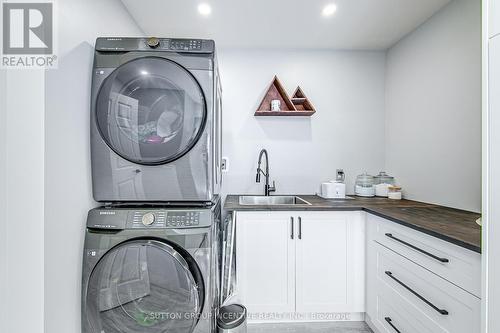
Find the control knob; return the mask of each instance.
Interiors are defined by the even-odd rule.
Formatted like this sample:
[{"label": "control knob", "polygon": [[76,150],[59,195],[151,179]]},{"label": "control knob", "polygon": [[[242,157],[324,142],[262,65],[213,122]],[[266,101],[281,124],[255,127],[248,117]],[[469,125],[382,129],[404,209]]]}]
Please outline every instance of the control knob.
[{"label": "control knob", "polygon": [[142,220],[143,225],[147,226],[152,225],[155,221],[155,215],[152,213],[147,213],[143,215]]},{"label": "control knob", "polygon": [[147,40],[147,42],[148,46],[152,48],[155,48],[159,46],[160,45],[160,41],[159,39],[155,37],[152,37]]}]

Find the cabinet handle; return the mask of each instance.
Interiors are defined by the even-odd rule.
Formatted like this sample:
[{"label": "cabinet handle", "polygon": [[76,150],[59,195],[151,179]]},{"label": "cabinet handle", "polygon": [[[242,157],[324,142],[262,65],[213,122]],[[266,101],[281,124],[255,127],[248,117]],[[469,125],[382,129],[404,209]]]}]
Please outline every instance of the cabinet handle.
[{"label": "cabinet handle", "polygon": [[390,233],[387,233],[384,235],[392,239],[409,247],[417,251],[434,259],[441,262],[442,263],[448,263],[449,261],[449,259],[439,257],[424,250],[417,247],[398,238],[394,236]]},{"label": "cabinet handle", "polygon": [[293,241],[294,237],[294,219],[295,218],[291,217],[290,218],[291,232],[290,237]]},{"label": "cabinet handle", "polygon": [[392,323],[392,319],[389,317],[385,317],[385,321],[396,331],[394,332],[401,333],[401,331]]},{"label": "cabinet handle", "polygon": [[302,221],[301,217],[298,217],[299,225],[299,232],[298,237],[300,241],[302,238]]},{"label": "cabinet handle", "polygon": [[429,306],[435,310],[442,315],[449,315],[448,311],[444,310],[445,309],[440,309],[432,303],[401,281],[395,277],[394,277],[392,272],[388,271],[385,271],[385,274],[402,286],[421,300]]}]

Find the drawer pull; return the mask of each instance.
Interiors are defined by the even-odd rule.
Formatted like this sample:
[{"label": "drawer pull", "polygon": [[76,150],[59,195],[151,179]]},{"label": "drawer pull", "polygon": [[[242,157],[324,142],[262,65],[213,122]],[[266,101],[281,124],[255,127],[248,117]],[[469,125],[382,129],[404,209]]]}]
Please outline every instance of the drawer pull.
[{"label": "drawer pull", "polygon": [[299,231],[298,237],[300,241],[302,238],[302,218],[300,217],[298,217],[299,225],[299,229],[298,233]]},{"label": "drawer pull", "polygon": [[449,315],[448,311],[444,310],[445,309],[440,309],[422,296],[408,286],[404,283],[395,277],[394,277],[392,272],[388,271],[385,271],[385,274],[402,286],[421,300],[435,310],[442,315]]},{"label": "drawer pull", "polygon": [[389,317],[385,317],[385,321],[395,330],[395,332],[400,333],[402,332],[398,329],[397,328],[392,322],[392,319]]},{"label": "drawer pull", "polygon": [[424,250],[417,247],[398,238],[394,236],[390,233],[387,233],[384,235],[409,247],[430,257],[441,262],[442,263],[448,263],[449,261],[449,259],[439,257]]}]

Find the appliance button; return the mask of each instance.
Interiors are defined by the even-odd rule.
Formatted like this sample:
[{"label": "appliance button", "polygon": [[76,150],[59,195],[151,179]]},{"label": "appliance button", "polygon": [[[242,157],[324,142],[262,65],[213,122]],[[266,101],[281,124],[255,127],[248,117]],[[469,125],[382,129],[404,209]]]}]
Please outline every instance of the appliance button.
[{"label": "appliance button", "polygon": [[160,45],[160,41],[159,39],[155,37],[152,37],[147,40],[147,42],[148,46],[152,48],[155,48],[159,46]]},{"label": "appliance button", "polygon": [[147,213],[143,215],[142,220],[143,225],[149,226],[155,222],[155,215],[152,213]]}]

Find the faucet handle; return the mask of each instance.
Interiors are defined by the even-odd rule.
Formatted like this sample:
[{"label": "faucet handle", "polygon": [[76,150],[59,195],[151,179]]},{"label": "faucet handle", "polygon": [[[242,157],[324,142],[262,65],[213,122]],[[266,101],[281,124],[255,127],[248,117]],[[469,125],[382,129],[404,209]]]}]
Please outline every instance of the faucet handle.
[{"label": "faucet handle", "polygon": [[269,187],[268,191],[270,192],[274,192],[276,191],[276,187],[274,179],[273,181],[273,185]]}]

